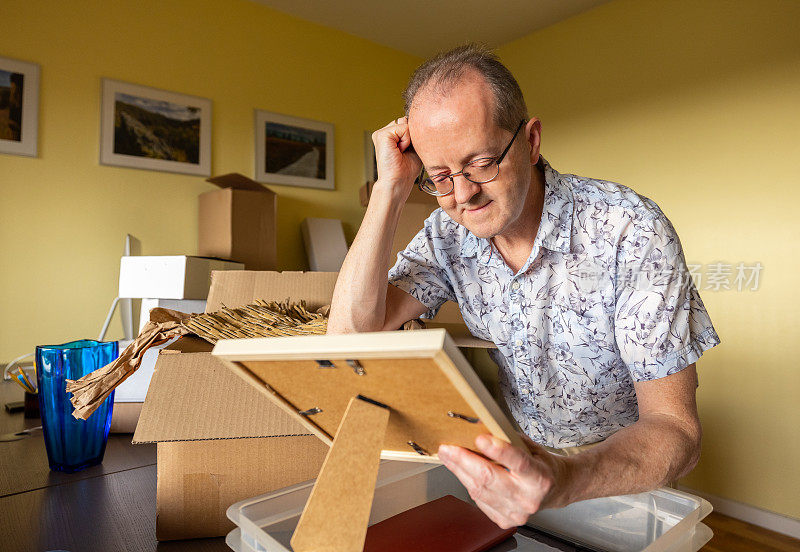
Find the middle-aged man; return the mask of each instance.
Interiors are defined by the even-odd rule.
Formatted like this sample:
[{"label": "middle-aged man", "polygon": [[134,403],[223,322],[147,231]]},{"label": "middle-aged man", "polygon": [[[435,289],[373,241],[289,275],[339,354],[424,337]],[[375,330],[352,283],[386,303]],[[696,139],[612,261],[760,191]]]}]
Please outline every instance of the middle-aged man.
[{"label": "middle-aged man", "polygon": [[[526,438],[527,450],[518,449],[491,436],[480,436],[474,444],[485,458],[461,447],[441,445],[437,455],[465,486],[480,508],[502,528],[520,525],[535,511],[596,497],[640,492],[667,484],[689,472],[699,459],[701,431],[695,400],[697,358],[720,341],[687,271],[680,242],[671,224],[655,203],[618,184],[556,172],[540,154],[541,122],[529,116],[518,82],[493,54],[477,46],[464,46],[430,59],[415,71],[405,92],[406,114],[373,134],[379,172],[364,220],[340,272],[330,312],[328,333],[394,330],[412,318],[431,318],[446,300],[456,301],[471,333],[498,345],[493,353],[505,401]],[[400,212],[415,183],[438,198],[439,205],[387,275],[386,267]]]}]

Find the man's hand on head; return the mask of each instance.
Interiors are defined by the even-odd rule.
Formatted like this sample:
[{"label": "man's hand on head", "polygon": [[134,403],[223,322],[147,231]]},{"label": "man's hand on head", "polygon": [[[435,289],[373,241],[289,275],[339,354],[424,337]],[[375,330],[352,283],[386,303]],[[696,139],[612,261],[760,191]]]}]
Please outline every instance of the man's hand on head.
[{"label": "man's hand on head", "polygon": [[375,190],[383,189],[402,198],[403,204],[407,198],[416,179],[422,168],[422,164],[412,146],[407,117],[401,117],[394,120],[372,134],[372,139],[375,147],[378,176],[378,180],[375,184]]},{"label": "man's hand on head", "polygon": [[529,450],[519,449],[490,435],[481,435],[475,440],[476,447],[486,458],[462,447],[447,445],[439,446],[438,457],[444,464],[464,485],[479,508],[500,527],[505,529],[525,524],[529,516],[543,508],[564,506],[557,492],[565,476],[566,464],[562,457],[550,453],[523,435]]}]

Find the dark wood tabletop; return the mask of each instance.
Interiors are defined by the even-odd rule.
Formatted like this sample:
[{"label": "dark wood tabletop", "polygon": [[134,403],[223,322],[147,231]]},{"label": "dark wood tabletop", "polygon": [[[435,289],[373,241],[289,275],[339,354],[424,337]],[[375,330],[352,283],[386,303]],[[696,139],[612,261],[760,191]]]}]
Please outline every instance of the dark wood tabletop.
[{"label": "dark wood tabletop", "polygon": [[[231,552],[222,538],[157,543],[155,536],[156,488],[156,448],[153,444],[131,445],[131,435],[110,435],[102,464],[71,474],[50,471],[42,433],[40,429],[21,440],[0,443],[0,550],[7,552],[42,552],[60,550],[71,552],[165,551]],[[41,425],[40,419],[24,419],[23,413],[9,414],[4,407],[7,402],[23,400],[23,390],[11,381],[0,381],[0,433],[7,433]]]}]

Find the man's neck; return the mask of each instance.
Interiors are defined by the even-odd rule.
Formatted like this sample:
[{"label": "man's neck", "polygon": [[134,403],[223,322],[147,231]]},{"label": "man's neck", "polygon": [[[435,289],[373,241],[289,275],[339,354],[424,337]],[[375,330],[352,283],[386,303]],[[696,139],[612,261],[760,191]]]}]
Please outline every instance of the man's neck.
[{"label": "man's neck", "polygon": [[532,166],[531,183],[525,202],[524,210],[513,226],[501,234],[490,239],[506,263],[515,274],[523,267],[530,255],[537,235],[543,211],[545,178],[542,170],[537,166]]}]

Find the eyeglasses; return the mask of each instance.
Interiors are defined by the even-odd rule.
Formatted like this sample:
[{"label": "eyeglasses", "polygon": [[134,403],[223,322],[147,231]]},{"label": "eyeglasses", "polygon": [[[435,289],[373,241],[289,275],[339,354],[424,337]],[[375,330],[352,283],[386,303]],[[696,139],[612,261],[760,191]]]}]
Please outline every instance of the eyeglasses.
[{"label": "eyeglasses", "polygon": [[454,188],[454,178],[460,175],[472,183],[481,184],[487,183],[497,178],[500,170],[500,164],[506,156],[518,133],[525,123],[524,118],[518,126],[511,140],[500,155],[496,157],[479,158],[465,165],[460,172],[449,174],[442,173],[431,175],[423,168],[415,182],[420,190],[434,196],[444,196],[450,194]]}]

